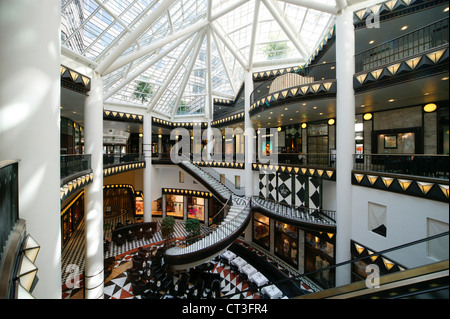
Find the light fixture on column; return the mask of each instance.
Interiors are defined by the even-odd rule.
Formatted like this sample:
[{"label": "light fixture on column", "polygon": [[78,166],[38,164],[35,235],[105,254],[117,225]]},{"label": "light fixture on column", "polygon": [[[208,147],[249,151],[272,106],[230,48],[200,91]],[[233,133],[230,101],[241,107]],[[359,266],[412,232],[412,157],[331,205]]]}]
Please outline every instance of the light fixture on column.
[{"label": "light fixture on column", "polygon": [[143,138],[141,137],[143,137],[143,134],[141,133],[139,133],[139,137]]},{"label": "light fixture on column", "polygon": [[335,120],[333,119],[329,119],[328,124],[331,126],[335,124]]},{"label": "light fixture on column", "polygon": [[424,111],[428,113],[433,112],[437,109],[437,105],[433,103],[428,103],[430,104],[425,105],[423,109],[424,109]]},{"label": "light fixture on column", "polygon": [[16,278],[15,279],[26,291],[30,292],[34,286],[36,282],[35,279],[37,279],[36,276],[38,269],[23,252],[20,256],[20,260]]},{"label": "light fixture on column", "polygon": [[36,259],[40,249],[40,245],[30,236],[32,235],[27,235],[26,239],[25,239],[23,248],[22,250],[28,259],[33,263],[34,263]]},{"label": "light fixture on column", "polygon": [[373,115],[370,113],[366,113],[365,115],[364,113],[363,119],[367,121],[372,119]]},{"label": "light fixture on column", "polygon": [[308,126],[307,125],[306,123],[303,123],[301,127],[304,129]]}]

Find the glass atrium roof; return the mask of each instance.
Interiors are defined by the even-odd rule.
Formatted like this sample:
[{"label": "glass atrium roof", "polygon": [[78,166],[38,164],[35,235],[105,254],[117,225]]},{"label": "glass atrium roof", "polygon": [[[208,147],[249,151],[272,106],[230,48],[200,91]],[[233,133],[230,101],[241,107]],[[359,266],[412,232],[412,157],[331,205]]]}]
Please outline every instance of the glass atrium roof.
[{"label": "glass atrium roof", "polygon": [[213,98],[234,99],[243,83],[245,70],[252,70],[259,67],[274,69],[281,65],[300,65],[305,63],[334,24],[339,0],[179,0],[61,0],[61,37],[63,46],[92,61],[98,71],[103,77],[105,102],[144,107],[150,111],[172,118],[190,114],[203,114],[209,117]]}]

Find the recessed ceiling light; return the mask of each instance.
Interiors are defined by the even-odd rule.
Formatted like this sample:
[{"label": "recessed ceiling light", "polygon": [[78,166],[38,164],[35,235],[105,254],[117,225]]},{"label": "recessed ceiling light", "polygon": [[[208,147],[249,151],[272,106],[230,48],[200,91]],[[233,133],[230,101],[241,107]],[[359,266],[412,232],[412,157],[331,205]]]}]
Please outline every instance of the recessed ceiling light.
[{"label": "recessed ceiling light", "polygon": [[409,27],[407,26],[403,26],[401,29],[402,31],[407,29]]},{"label": "recessed ceiling light", "polygon": [[259,118],[260,116],[261,115],[256,116]]},{"label": "recessed ceiling light", "polygon": [[372,44],[376,41],[373,40],[372,39],[369,43],[370,44]]},{"label": "recessed ceiling light", "polygon": [[314,106],[313,109],[317,109],[317,106]]},{"label": "recessed ceiling light", "polygon": [[431,93],[428,92],[423,95],[427,96]]},{"label": "recessed ceiling light", "polygon": [[449,77],[442,77],[444,78],[440,79],[444,81],[449,79]]},{"label": "recessed ceiling light", "polygon": [[319,112],[319,115],[323,115],[322,111],[320,114]]},{"label": "recessed ceiling light", "polygon": [[268,117],[268,119],[271,119],[271,117]]},{"label": "recessed ceiling light", "polygon": [[285,114],[281,114],[282,118],[284,115]]},{"label": "recessed ceiling light", "polygon": [[361,108],[364,108],[366,106],[363,104],[362,103]]},{"label": "recessed ceiling light", "polygon": [[272,110],[270,113],[271,114],[273,114]]},{"label": "recessed ceiling light", "polygon": [[396,99],[391,99],[387,102],[394,102],[395,100]]},{"label": "recessed ceiling light", "polygon": [[299,113],[298,109],[296,112],[297,113]]},{"label": "recessed ceiling light", "polygon": [[290,118],[291,121],[294,119]]},{"label": "recessed ceiling light", "polygon": [[76,114],[76,112],[74,111],[71,113]]},{"label": "recessed ceiling light", "polygon": [[306,103],[301,104],[304,106],[306,106]]},{"label": "recessed ceiling light", "polygon": [[447,7],[442,11],[444,12],[448,12],[449,11],[449,7]]},{"label": "recessed ceiling light", "polygon": [[287,108],[283,109],[287,111],[289,109]]}]

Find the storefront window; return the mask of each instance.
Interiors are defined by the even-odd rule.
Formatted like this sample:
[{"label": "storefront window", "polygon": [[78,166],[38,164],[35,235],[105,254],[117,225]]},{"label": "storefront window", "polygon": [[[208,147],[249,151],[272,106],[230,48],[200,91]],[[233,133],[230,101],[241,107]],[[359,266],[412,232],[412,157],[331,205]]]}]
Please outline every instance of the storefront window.
[{"label": "storefront window", "polygon": [[205,219],[205,199],[201,197],[194,197],[190,196],[186,199],[188,199],[188,218],[195,218],[203,222]]},{"label": "storefront window", "polygon": [[176,218],[183,218],[183,196],[175,195],[166,195],[166,206],[167,216],[172,216]]},{"label": "storefront window", "polygon": [[162,215],[162,198],[160,198],[152,202],[152,216],[157,216],[161,217]]},{"label": "storefront window", "polygon": [[298,228],[278,221],[276,221],[275,234],[275,254],[284,260],[293,265],[297,266],[298,262]]},{"label": "storefront window", "polygon": [[255,212],[253,216],[253,241],[265,248],[269,249],[270,241],[270,229],[269,218],[259,213]]},{"label": "storefront window", "polygon": [[[314,271],[329,267],[335,264],[334,253],[334,234],[322,233],[306,233],[305,252],[305,272],[314,272]],[[334,270],[324,270],[324,271],[313,273],[313,279],[324,287],[334,287]]]}]

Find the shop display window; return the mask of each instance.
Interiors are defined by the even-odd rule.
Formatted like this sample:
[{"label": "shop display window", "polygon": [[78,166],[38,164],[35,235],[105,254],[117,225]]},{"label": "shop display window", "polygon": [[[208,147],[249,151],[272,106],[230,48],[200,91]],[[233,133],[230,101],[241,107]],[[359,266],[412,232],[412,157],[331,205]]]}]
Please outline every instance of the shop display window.
[{"label": "shop display window", "polygon": [[163,216],[162,215],[162,198],[160,198],[152,202],[152,216],[159,217]]},{"label": "shop display window", "polygon": [[172,216],[175,218],[180,218],[182,219],[184,215],[183,210],[183,196],[175,195],[168,195],[170,194],[166,195],[166,208],[167,216]]},{"label": "shop display window", "polygon": [[275,235],[275,254],[279,257],[291,264],[297,267],[298,263],[298,228],[294,226],[277,221],[276,220]]},{"label": "shop display window", "polygon": [[269,218],[259,213],[255,212],[253,215],[253,241],[265,248],[269,249],[270,243],[270,229]]},{"label": "shop display window", "polygon": [[187,198],[188,202],[188,218],[195,218],[203,222],[205,221],[205,198],[199,197],[188,196]]},{"label": "shop display window", "polygon": [[[334,234],[322,233],[306,233],[305,250],[305,273],[314,272],[321,269],[329,267],[335,264],[334,249]],[[333,287],[335,280],[335,272],[333,268],[329,270],[324,270],[313,274],[313,279],[322,286],[326,288]]]}]

